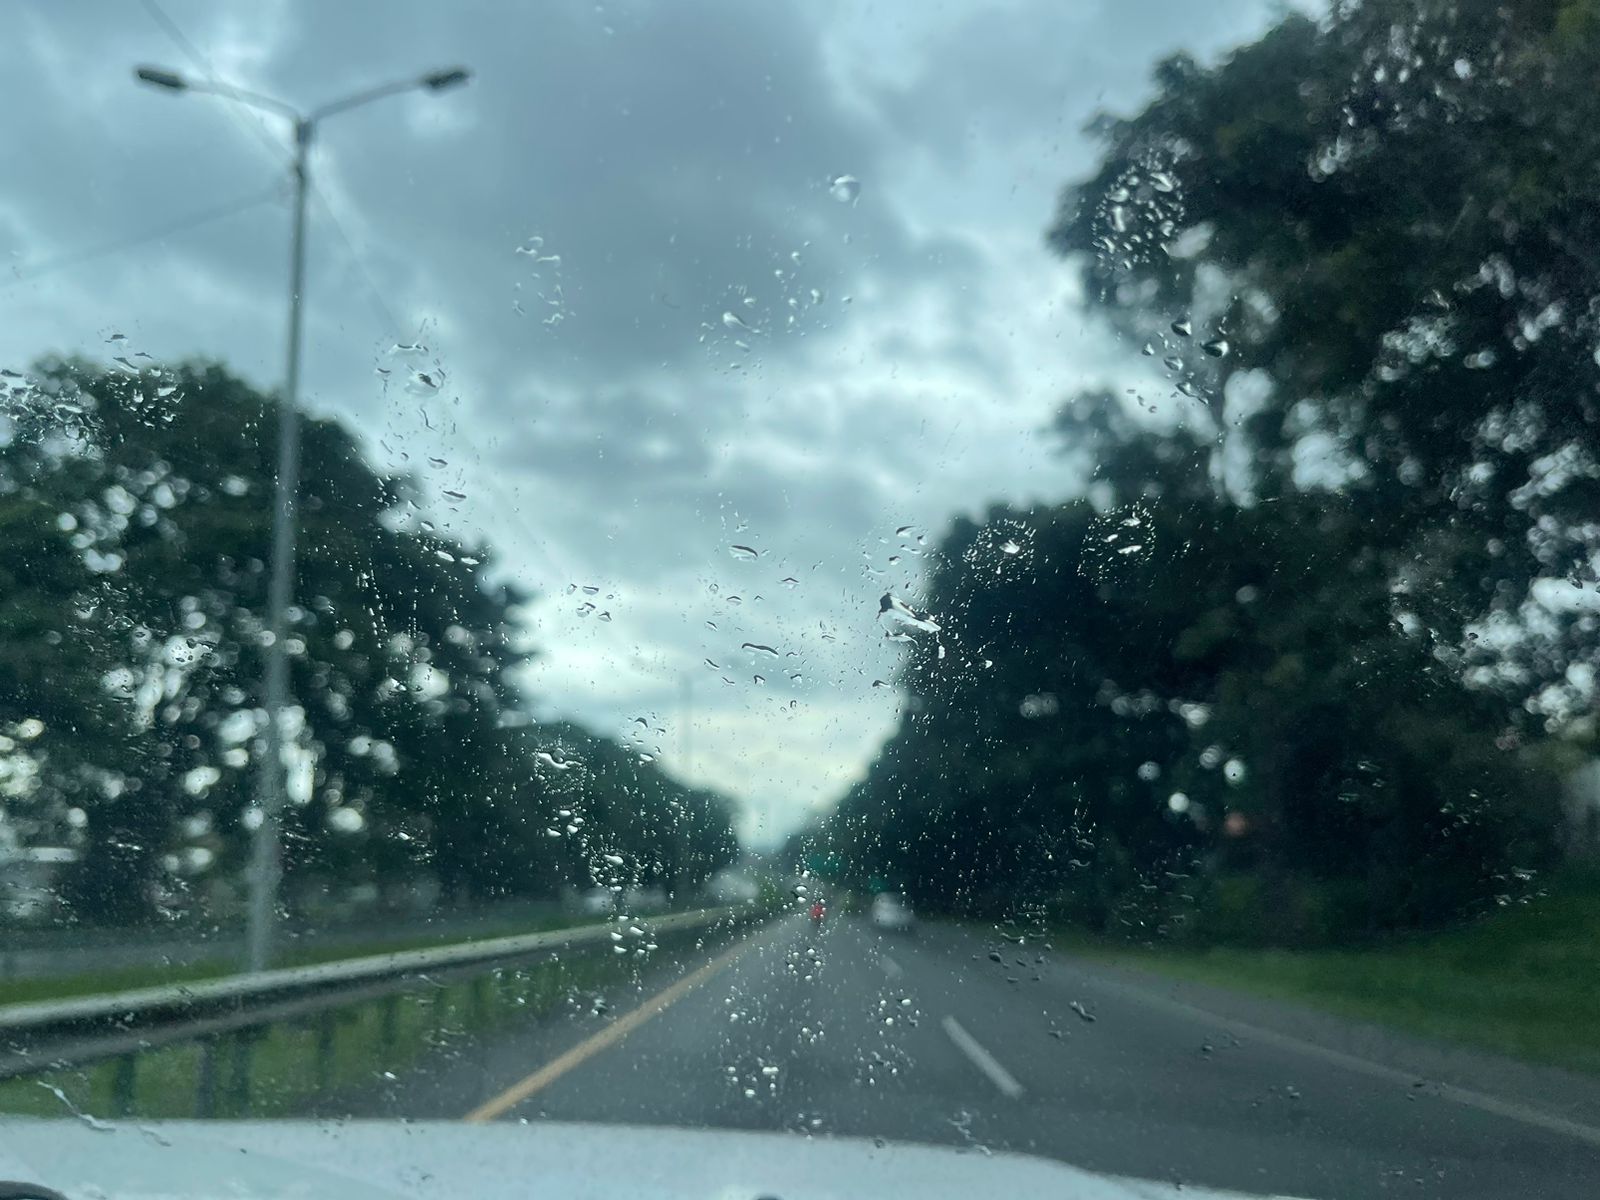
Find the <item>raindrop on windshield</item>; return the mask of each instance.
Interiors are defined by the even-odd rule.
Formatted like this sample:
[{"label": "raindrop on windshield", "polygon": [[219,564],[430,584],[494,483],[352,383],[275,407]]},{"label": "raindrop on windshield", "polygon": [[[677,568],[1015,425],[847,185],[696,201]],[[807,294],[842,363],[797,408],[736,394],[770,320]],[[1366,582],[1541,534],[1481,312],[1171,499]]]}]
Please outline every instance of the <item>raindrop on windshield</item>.
[{"label": "raindrop on windshield", "polygon": [[847,204],[854,204],[859,197],[861,185],[859,180],[852,175],[844,174],[835,177],[830,181],[829,193],[832,198],[840,203]]}]

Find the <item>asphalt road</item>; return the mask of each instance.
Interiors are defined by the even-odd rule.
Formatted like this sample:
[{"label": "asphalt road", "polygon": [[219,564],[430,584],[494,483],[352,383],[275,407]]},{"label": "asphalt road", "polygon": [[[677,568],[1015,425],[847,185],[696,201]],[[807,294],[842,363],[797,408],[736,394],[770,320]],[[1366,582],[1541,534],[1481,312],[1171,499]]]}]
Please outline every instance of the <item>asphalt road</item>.
[{"label": "asphalt road", "polygon": [[793,915],[739,939],[657,967],[600,1015],[579,1004],[570,1015],[502,1030],[418,1064],[370,1095],[338,1098],[340,1115],[529,1120],[547,1119],[840,1134],[1028,1152],[1097,1171],[1265,1194],[1311,1197],[1579,1197],[1600,1193],[1600,1110],[1529,1103],[1527,1097],[1450,1085],[1411,1074],[1398,1064],[1174,1002],[1170,994],[1044,951],[959,928],[927,925],[912,936],[881,935],[857,917],[832,917],[821,931]]}]

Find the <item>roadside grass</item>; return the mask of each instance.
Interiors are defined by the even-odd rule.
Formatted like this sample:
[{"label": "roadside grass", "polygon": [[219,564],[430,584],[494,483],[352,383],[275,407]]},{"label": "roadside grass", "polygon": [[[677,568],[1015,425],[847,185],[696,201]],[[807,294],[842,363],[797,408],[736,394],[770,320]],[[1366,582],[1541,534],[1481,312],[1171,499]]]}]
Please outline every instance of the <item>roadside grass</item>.
[{"label": "roadside grass", "polygon": [[1231,948],[1130,947],[1069,936],[1063,941],[1078,953],[1174,976],[1296,1002],[1417,1034],[1547,1064],[1600,1074],[1600,871],[1573,871],[1552,880],[1544,897],[1494,913],[1464,927],[1352,949],[1278,950]]},{"label": "roadside grass", "polygon": [[[548,1015],[576,996],[625,983],[635,977],[635,962],[603,953],[603,947],[594,953],[549,960],[524,967],[499,969],[466,979],[368,1001],[262,1029],[249,1046],[248,1064],[242,1072],[238,1036],[216,1043],[213,1115],[220,1117],[285,1117],[305,1112],[315,1099],[363,1088],[379,1089],[431,1049],[445,1048],[512,1021]],[[132,1119],[193,1118],[199,1109],[202,1047],[192,1041],[138,1054],[131,1096],[118,1103],[119,1059],[23,1078],[0,1081],[0,1113],[45,1116],[88,1114],[88,1120],[117,1115]]]}]

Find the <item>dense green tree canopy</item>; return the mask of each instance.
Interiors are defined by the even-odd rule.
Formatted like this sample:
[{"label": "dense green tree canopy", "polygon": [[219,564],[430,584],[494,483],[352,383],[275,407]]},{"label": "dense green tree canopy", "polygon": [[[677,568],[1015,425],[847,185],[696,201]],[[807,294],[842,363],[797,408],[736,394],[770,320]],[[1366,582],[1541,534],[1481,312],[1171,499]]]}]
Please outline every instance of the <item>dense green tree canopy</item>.
[{"label": "dense green tree canopy", "polygon": [[[76,843],[84,856],[66,882],[73,908],[86,919],[131,920],[193,888],[216,908],[238,890],[262,748],[266,588],[277,404],[214,365],[114,370],[60,361],[10,385],[9,427],[0,450],[0,731],[6,738],[5,826],[29,840]],[[284,836],[287,895],[309,901],[363,882],[403,890],[426,876],[457,901],[505,894],[552,895],[565,885],[694,884],[733,855],[730,815],[721,799],[683,789],[631,751],[571,728],[531,725],[513,678],[529,655],[517,612],[528,598],[501,582],[489,550],[441,535],[425,520],[412,481],[376,472],[342,423],[304,418],[298,549],[289,649],[293,699]],[[569,745],[570,765],[552,754]]]},{"label": "dense green tree canopy", "polygon": [[1096,120],[1105,152],[1091,177],[1067,189],[1049,243],[1076,265],[1109,331],[1165,368],[1134,405],[1110,390],[1074,396],[1055,423],[1069,472],[1083,479],[1082,497],[1051,509],[994,511],[946,536],[924,599],[939,632],[917,631],[901,680],[908,697],[899,732],[821,832],[860,878],[889,878],[932,904],[994,912],[1041,905],[1103,929],[1301,941],[1439,923],[1512,895],[1553,856],[1559,786],[1547,740],[1591,740],[1596,607],[1583,597],[1599,544],[1599,272],[1592,252],[1600,155],[1600,101],[1591,84],[1600,31],[1595,4],[1373,0],[1336,6],[1323,22],[1295,15],[1212,68],[1178,56],[1156,68],[1154,98],[1134,117]]},{"label": "dense green tree canopy", "polygon": [[[1177,363],[1173,374],[1213,400],[1243,492],[1273,497],[1299,486],[1336,486],[1366,514],[1373,549],[1408,558],[1410,602],[1431,629],[1452,642],[1488,611],[1549,632],[1469,655],[1523,695],[1570,688],[1565,663],[1594,653],[1594,611],[1529,604],[1532,581],[1546,576],[1594,587],[1600,505],[1600,260],[1595,257],[1600,136],[1592,68],[1600,52],[1600,11],[1591,0],[1542,0],[1510,6],[1486,0],[1370,0],[1338,4],[1325,22],[1295,15],[1210,70],[1181,55],[1158,66],[1156,96],[1136,117],[1096,122],[1106,150],[1094,175],[1066,191],[1050,242],[1081,261],[1089,293],[1117,330]],[[1593,697],[1556,694],[1549,702],[1570,713]],[[1271,390],[1265,403],[1238,386],[1250,377]]]}]

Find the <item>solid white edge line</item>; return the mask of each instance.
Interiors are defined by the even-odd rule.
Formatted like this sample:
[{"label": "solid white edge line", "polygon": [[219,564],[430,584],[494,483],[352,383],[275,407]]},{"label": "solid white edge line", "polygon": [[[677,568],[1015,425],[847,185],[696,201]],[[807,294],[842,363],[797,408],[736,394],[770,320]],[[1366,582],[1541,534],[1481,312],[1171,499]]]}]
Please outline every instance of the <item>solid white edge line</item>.
[{"label": "solid white edge line", "polygon": [[1131,984],[1102,978],[1097,981],[1105,990],[1119,993],[1155,1008],[1207,1022],[1242,1040],[1250,1040],[1314,1058],[1349,1071],[1412,1088],[1420,1080],[1430,1086],[1422,1093],[1573,1139],[1600,1148],[1600,1126],[1574,1121],[1558,1114],[1443,1081],[1427,1080],[1426,1072],[1406,1070],[1234,1018],[1225,1017],[1197,1005],[1153,993]]},{"label": "solid white edge line", "polygon": [[958,1049],[1007,1097],[1014,1099],[1022,1095],[1023,1089],[1019,1082],[962,1027],[953,1016],[945,1016],[940,1024],[945,1032]]}]

